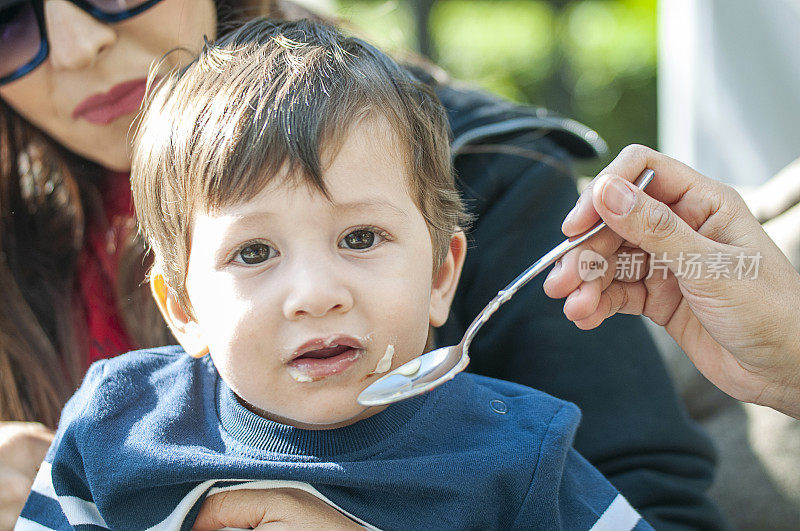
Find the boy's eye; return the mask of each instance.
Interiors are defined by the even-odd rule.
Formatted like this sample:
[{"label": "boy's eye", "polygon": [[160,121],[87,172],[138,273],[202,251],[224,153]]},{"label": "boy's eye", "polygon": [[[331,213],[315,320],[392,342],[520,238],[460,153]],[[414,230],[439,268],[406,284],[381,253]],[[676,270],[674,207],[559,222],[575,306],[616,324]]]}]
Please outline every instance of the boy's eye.
[{"label": "boy's eye", "polygon": [[253,243],[239,250],[237,258],[242,262],[249,265],[261,263],[276,255],[277,253],[273,248],[266,244],[260,243]]},{"label": "boy's eye", "polygon": [[356,250],[363,250],[371,248],[377,243],[379,243],[378,238],[383,238],[372,229],[357,229],[347,234],[342,240],[340,244],[340,247]]}]

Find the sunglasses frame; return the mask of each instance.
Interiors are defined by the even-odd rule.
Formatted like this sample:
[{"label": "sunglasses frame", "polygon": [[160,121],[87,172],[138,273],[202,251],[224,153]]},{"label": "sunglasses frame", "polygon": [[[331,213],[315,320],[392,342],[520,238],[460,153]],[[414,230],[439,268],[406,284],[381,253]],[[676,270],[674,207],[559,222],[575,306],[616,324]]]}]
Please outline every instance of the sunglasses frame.
[{"label": "sunglasses frame", "polygon": [[[0,86],[25,76],[43,63],[49,55],[50,46],[46,30],[46,24],[44,16],[44,0],[29,0],[28,4],[32,5],[39,31],[40,43],[39,49],[35,56],[25,64],[9,74],[0,77]],[[149,9],[163,0],[149,0],[134,8],[115,13],[110,13],[102,10],[87,0],[67,0],[87,13],[97,20],[104,23],[114,23],[123,21],[133,17]]]}]

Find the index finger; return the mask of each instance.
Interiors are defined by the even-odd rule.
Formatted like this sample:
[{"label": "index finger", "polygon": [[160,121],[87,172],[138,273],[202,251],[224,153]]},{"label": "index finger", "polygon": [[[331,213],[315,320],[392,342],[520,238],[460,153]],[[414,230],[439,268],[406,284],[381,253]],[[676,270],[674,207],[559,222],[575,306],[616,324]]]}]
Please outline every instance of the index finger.
[{"label": "index finger", "polygon": [[582,192],[574,209],[570,212],[562,225],[562,232],[567,236],[571,237],[586,231],[600,219],[592,203],[593,187],[602,176],[610,174],[617,175],[630,182],[634,182],[641,172],[648,168],[653,169],[658,177],[648,186],[647,194],[667,205],[677,202],[689,189],[699,186],[714,187],[715,182],[682,163],[650,148],[639,145],[629,145],[620,152],[615,159],[598,174]]}]

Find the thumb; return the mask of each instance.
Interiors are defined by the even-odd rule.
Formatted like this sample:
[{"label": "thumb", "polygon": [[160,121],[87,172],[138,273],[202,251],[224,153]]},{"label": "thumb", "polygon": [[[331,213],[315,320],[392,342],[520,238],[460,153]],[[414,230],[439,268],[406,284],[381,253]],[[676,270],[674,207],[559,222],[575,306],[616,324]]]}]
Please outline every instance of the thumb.
[{"label": "thumb", "polygon": [[625,240],[647,252],[671,255],[682,253],[702,253],[709,249],[705,238],[694,230],[665,204],[653,198],[628,181],[616,175],[608,174],[600,178],[593,189],[593,203],[598,213],[611,229]]}]

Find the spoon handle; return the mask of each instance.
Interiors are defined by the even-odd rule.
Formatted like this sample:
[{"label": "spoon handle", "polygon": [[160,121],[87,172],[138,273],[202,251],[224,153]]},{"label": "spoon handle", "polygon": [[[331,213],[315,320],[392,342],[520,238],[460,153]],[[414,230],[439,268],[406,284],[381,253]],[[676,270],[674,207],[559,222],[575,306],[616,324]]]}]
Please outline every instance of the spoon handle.
[{"label": "spoon handle", "polygon": [[[566,239],[543,256],[528,268],[502,290],[493,298],[473,321],[468,328],[462,341],[465,351],[475,334],[496,310],[534,277],[568,252],[595,235],[605,227],[606,223],[601,220],[589,230],[573,239]],[[639,175],[634,184],[644,190],[654,177],[654,170],[646,169]]]}]

